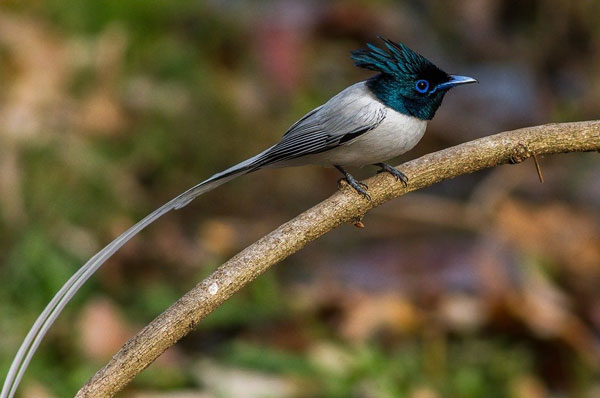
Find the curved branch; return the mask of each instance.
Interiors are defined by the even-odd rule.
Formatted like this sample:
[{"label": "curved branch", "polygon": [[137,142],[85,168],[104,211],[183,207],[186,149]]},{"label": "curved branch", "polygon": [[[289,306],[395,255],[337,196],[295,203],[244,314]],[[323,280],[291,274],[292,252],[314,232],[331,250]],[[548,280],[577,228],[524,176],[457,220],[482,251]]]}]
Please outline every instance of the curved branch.
[{"label": "curved branch", "polygon": [[78,398],[88,397],[92,398],[111,397],[123,388],[139,373],[148,366],[169,347],[191,331],[206,316],[245,285],[257,277],[269,267],[281,261],[329,231],[344,223],[360,220],[371,209],[394,198],[450,178],[506,163],[520,163],[534,154],[538,155],[582,151],[600,151],[600,121],[590,121],[539,126],[510,131],[479,139],[426,155],[402,165],[400,170],[410,178],[407,189],[386,172],[366,180],[372,200],[368,201],[348,187],[342,189],[323,201],[260,239],[223,264],[144,328],[121,348],[105,367],[98,371],[77,394]]}]

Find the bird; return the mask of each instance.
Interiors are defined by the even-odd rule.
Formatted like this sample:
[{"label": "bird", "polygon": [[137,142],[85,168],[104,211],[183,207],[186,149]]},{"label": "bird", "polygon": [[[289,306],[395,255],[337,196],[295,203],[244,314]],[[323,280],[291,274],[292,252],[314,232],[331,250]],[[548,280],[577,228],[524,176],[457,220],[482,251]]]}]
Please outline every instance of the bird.
[{"label": "bird", "polygon": [[194,199],[237,177],[266,168],[311,165],[333,166],[343,174],[343,179],[357,194],[357,200],[370,200],[367,186],[353,177],[345,168],[354,166],[377,165],[380,170],[391,174],[405,185],[409,183],[407,175],[385,162],[412,149],[423,137],[428,123],[434,116],[446,93],[453,87],[478,82],[474,78],[446,73],[424,57],[403,44],[379,36],[383,44],[378,47],[370,43],[364,48],[352,51],[350,56],[355,66],[376,72],[373,76],[348,87],[302,117],[287,130],[279,142],[256,155],[208,178],[169,201],[128,229],[91,258],[63,285],[40,315],[26,336],[12,363],[4,383],[0,398],[12,398],[34,354],[46,333],[66,305],[94,272],[128,241],[157,219],[170,211],[183,208]]}]

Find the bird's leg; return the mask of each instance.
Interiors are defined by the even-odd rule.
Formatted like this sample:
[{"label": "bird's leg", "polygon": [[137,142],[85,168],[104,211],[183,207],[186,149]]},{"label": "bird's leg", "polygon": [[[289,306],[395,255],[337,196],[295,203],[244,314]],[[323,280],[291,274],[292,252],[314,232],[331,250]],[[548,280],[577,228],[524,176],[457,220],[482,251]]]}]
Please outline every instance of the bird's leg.
[{"label": "bird's leg", "polygon": [[405,187],[407,187],[408,181],[408,177],[400,171],[394,167],[386,163],[376,163],[375,166],[378,166],[382,168],[376,173],[387,172],[391,174],[398,180],[402,182]]},{"label": "bird's leg", "polygon": [[372,200],[370,196],[365,190],[369,188],[367,185],[357,180],[350,174],[340,166],[336,165],[334,166],[344,175],[344,179],[351,187],[368,200]]}]

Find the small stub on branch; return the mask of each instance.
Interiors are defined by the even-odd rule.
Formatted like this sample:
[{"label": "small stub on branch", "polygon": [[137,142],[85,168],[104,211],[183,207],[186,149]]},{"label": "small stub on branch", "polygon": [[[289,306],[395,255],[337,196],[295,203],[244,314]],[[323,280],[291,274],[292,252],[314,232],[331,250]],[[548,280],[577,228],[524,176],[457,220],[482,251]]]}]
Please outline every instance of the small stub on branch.
[{"label": "small stub on branch", "polygon": [[362,216],[355,218],[352,222],[354,226],[361,229],[365,227],[364,223],[362,221]]},{"label": "small stub on branch", "polygon": [[540,183],[544,184],[544,180],[540,165],[537,158],[536,154],[529,149],[523,142],[519,142],[516,146],[509,160],[510,163],[515,164],[521,163],[531,157],[533,157],[534,162],[536,170]]},{"label": "small stub on branch", "polygon": [[517,164],[522,162],[526,160],[530,157],[531,157],[531,152],[526,145],[521,142],[519,142],[516,146],[509,160],[511,164]]}]

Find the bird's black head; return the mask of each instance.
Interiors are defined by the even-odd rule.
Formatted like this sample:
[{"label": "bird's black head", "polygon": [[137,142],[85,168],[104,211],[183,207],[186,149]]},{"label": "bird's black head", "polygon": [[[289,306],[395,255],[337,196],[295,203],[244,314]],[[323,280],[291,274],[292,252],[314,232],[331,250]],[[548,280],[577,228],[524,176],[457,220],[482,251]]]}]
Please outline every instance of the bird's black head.
[{"label": "bird's black head", "polygon": [[449,89],[458,85],[476,82],[472,77],[450,75],[440,69],[424,57],[401,44],[382,38],[387,51],[367,43],[368,49],[355,50],[350,54],[356,66],[381,72],[367,81],[367,85],[384,104],[399,112],[425,120],[431,120],[440,105],[445,94]]}]

